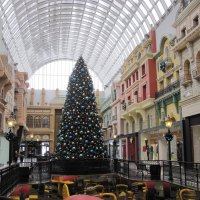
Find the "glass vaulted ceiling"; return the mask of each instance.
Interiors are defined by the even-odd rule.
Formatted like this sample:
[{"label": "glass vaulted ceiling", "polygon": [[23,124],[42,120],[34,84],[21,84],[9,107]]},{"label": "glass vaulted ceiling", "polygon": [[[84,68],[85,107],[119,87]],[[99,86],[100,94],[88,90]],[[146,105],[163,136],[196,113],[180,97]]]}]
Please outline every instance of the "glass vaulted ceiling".
[{"label": "glass vaulted ceiling", "polygon": [[139,44],[152,25],[155,25],[172,4],[175,0],[48,0],[0,0],[1,4],[1,10],[3,26],[3,38],[13,58],[14,62],[18,63],[18,69],[22,71],[28,71],[30,75],[43,65],[53,60],[64,59],[76,60],[82,54],[89,68],[95,72],[100,78],[104,85],[107,85],[116,75],[119,71],[120,67],[124,61],[137,44]]}]

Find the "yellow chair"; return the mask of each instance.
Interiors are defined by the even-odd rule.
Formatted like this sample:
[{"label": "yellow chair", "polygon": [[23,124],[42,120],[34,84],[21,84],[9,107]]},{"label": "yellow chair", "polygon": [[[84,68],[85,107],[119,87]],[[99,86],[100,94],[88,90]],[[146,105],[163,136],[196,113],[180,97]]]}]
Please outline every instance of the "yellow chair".
[{"label": "yellow chair", "polygon": [[[98,197],[105,199],[103,198],[107,199],[109,196],[109,200],[113,200],[117,200],[117,198],[115,194],[113,193],[101,193],[93,196]],[[113,199],[111,199],[111,198],[112,198]]]},{"label": "yellow chair", "polygon": [[195,191],[190,189],[181,189],[180,192],[180,200],[196,200],[197,199],[197,195]]},{"label": "yellow chair", "polygon": [[97,185],[94,186],[94,187],[97,193],[104,193],[104,186],[99,184]]},{"label": "yellow chair", "polygon": [[70,196],[70,194],[69,189],[67,184],[64,184],[62,190],[62,195],[63,199],[65,199]]},{"label": "yellow chair", "polygon": [[116,187],[116,194],[118,199],[121,200],[126,199],[127,195],[128,187],[128,185],[124,184],[117,184]]},{"label": "yellow chair", "polygon": [[12,196],[8,197],[11,198],[13,200],[20,200],[20,198],[17,194],[16,196]]},{"label": "yellow chair", "polygon": [[38,195],[32,195],[34,194],[30,195],[29,196],[29,200],[38,200]]}]

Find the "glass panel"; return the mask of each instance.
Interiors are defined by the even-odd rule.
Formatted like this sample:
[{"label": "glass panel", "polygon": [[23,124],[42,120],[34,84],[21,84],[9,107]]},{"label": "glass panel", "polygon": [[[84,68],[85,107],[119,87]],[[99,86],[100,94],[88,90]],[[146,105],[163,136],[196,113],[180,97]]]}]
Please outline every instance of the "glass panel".
[{"label": "glass panel", "polygon": [[156,21],[160,20],[159,19],[159,18],[155,10],[156,9],[152,9],[152,13]]},{"label": "glass panel", "polygon": [[163,16],[164,12],[165,13],[164,9],[161,3],[159,2],[158,1],[157,5],[159,9],[159,10]]}]

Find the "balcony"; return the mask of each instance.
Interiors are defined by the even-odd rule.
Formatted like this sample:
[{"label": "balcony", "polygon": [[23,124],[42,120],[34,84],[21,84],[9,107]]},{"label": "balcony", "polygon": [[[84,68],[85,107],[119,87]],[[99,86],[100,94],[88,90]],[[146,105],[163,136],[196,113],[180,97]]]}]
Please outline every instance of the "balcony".
[{"label": "balcony", "polygon": [[165,88],[155,93],[155,97],[156,99],[168,93],[169,93],[178,88],[180,88],[180,81],[179,80],[169,85]]},{"label": "balcony", "polygon": [[193,70],[192,73],[192,77],[197,80],[200,80],[200,72],[197,70]]},{"label": "balcony", "polygon": [[180,78],[180,83],[182,86],[186,87],[190,84],[192,83],[192,79],[190,74],[186,75]]},{"label": "balcony", "polygon": [[192,42],[196,40],[199,36],[200,26],[199,24],[197,24],[193,26],[187,30],[185,35],[181,36],[181,37],[176,39],[176,43],[174,49],[174,51],[179,51],[185,48],[186,47],[188,42]]}]

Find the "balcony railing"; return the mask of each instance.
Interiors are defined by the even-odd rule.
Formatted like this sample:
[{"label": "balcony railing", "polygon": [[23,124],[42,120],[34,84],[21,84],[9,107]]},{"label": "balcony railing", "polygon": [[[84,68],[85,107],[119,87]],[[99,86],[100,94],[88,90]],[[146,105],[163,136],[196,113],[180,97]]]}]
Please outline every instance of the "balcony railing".
[{"label": "balcony railing", "polygon": [[165,88],[155,93],[155,98],[158,98],[170,92],[171,92],[176,89],[180,87],[180,81],[179,80],[169,85]]}]

